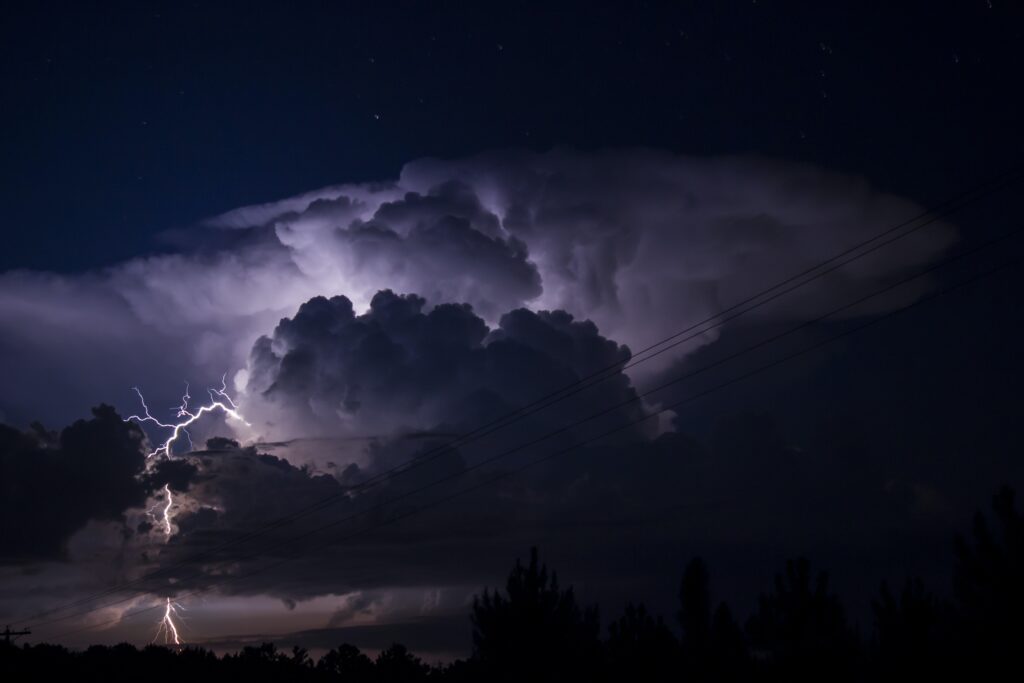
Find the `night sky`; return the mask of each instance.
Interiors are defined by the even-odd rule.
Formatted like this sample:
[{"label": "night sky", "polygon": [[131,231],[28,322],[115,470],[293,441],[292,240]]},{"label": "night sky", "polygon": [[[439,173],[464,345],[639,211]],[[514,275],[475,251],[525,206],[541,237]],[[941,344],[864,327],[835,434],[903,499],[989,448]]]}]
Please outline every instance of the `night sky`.
[{"label": "night sky", "polygon": [[[849,604],[866,606],[881,580],[921,575],[936,592],[948,591],[952,539],[1002,483],[1024,490],[1020,443],[1021,220],[1014,212],[1024,181],[1004,174],[1020,170],[1024,9],[1012,2],[808,3],[752,1],[712,3],[7,3],[0,11],[3,243],[0,253],[0,623],[32,626],[41,638],[63,643],[150,642],[168,597],[189,610],[184,639],[229,650],[265,637],[318,649],[348,640],[372,651],[399,639],[430,660],[464,655],[469,646],[468,604],[534,546],[585,599],[613,615],[630,599],[670,616],[682,567],[695,554],[708,559],[719,595],[746,611],[786,558],[802,554],[826,569]],[[640,351],[973,188],[983,187],[969,203],[792,291],[647,360]],[[481,426],[609,367],[600,385],[537,411],[511,428],[466,441]],[[187,390],[186,417],[205,403],[220,402],[165,453],[160,451]],[[327,497],[337,503],[248,541],[244,535]],[[397,477],[389,474],[417,456],[426,463]],[[567,448],[570,452],[511,473],[535,459]]]}]

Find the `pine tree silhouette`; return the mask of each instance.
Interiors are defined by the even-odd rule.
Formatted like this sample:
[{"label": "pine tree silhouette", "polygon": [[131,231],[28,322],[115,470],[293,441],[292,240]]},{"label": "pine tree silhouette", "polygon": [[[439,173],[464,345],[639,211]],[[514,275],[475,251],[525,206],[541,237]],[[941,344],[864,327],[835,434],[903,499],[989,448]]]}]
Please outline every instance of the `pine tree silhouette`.
[{"label": "pine tree silhouette", "polygon": [[481,665],[490,681],[543,681],[592,680],[598,664],[599,644],[599,622],[596,608],[581,609],[577,604],[572,588],[561,590],[555,574],[539,563],[537,549],[532,547],[529,566],[524,567],[518,560],[508,579],[505,594],[485,590],[482,596],[474,600],[472,616],[474,657]]},{"label": "pine tree silhouette", "polygon": [[374,679],[375,673],[374,662],[356,647],[349,644],[343,644],[338,647],[330,650],[321,657],[317,664],[317,670],[326,675],[337,676],[349,683],[371,683]]},{"label": "pine tree silhouette", "polygon": [[534,547],[527,566],[517,560],[503,591],[486,591],[472,603],[473,656],[433,669],[397,642],[371,659],[350,644],[327,651],[315,664],[306,649],[294,646],[289,655],[268,642],[219,657],[203,648],[118,645],[71,651],[58,645],[0,643],[0,677],[2,681],[44,680],[172,682],[218,680],[366,683],[480,683],[533,682],[708,681],[983,680],[1004,678],[1017,667],[1016,652],[1024,637],[1024,517],[1015,510],[1013,491],[1004,487],[993,498],[994,525],[981,513],[975,516],[972,540],[956,539],[953,604],[934,597],[919,579],[908,581],[898,597],[885,583],[872,603],[875,630],[871,648],[863,649],[823,571],[813,574],[807,559],[789,561],[742,630],[724,602],[712,609],[709,568],[698,558],[688,563],[680,585],[678,618],[683,633],[678,640],[668,626],[643,606],[627,606],[623,615],[610,624],[606,641],[600,641],[597,610],[578,605],[572,588],[561,589],[555,574],[540,563]]},{"label": "pine tree silhouette", "polygon": [[380,653],[375,661],[376,675],[375,680],[381,683],[414,683],[426,680],[430,668],[418,658],[411,654],[404,645],[395,643]]},{"label": "pine tree silhouette", "polygon": [[749,619],[747,628],[752,644],[764,660],[764,669],[771,679],[798,681],[808,680],[851,680],[855,678],[855,665],[857,657],[857,644],[855,635],[847,624],[843,608],[837,597],[828,591],[828,578],[826,572],[819,572],[812,582],[810,564],[805,558],[787,561],[785,575],[776,575],[774,592],[761,596],[757,612]]},{"label": "pine tree silhouette", "polygon": [[712,614],[709,570],[702,559],[694,558],[686,566],[680,588],[680,609],[677,616],[682,629],[681,652],[683,666],[687,678],[698,681],[711,681],[736,680],[747,674],[749,661],[745,640],[727,605],[723,601]]},{"label": "pine tree silhouette", "polygon": [[925,590],[922,580],[908,579],[898,600],[886,583],[882,583],[879,597],[871,603],[875,620],[875,666],[874,677],[880,680],[906,680],[923,676],[934,679],[948,673],[953,663],[951,655],[955,642],[951,636],[952,618],[952,607]]},{"label": "pine tree silhouette", "polygon": [[985,516],[978,512],[974,520],[973,530],[974,544],[969,544],[965,538],[958,536],[955,543],[954,590],[968,657],[995,672],[1005,665],[1016,666],[1017,654],[1024,634],[1024,518],[1014,508],[1014,490],[1003,486],[992,499],[992,508],[998,524],[998,532],[991,531]]},{"label": "pine tree silhouette", "polygon": [[655,682],[677,680],[680,661],[677,639],[660,617],[655,618],[648,613],[643,605],[637,606],[631,604],[626,607],[624,616],[610,624],[608,637],[605,647],[605,672],[609,679],[619,681],[638,680]]},{"label": "pine tree silhouette", "polygon": [[680,602],[681,606],[678,616],[683,633],[682,646],[687,659],[692,661],[704,658],[708,652],[711,627],[711,601],[709,589],[709,574],[706,564],[699,558],[695,558],[690,561],[685,569],[680,589]]}]

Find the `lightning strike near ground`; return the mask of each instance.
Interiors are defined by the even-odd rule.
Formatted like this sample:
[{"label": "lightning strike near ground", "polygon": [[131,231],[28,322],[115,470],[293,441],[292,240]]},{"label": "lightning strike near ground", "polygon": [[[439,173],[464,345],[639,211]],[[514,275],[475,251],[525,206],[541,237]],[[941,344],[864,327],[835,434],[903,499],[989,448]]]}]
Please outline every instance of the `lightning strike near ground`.
[{"label": "lightning strike near ground", "polygon": [[156,643],[162,636],[164,644],[173,644],[177,646],[182,645],[177,627],[174,621],[178,609],[184,609],[179,605],[171,601],[169,597],[166,600],[165,612],[162,618],[158,623],[158,628],[156,634],[151,642]]},{"label": "lightning strike near ground", "polygon": [[237,405],[226,391],[226,373],[224,373],[220,389],[208,388],[210,402],[192,411],[189,407],[190,396],[188,383],[181,403],[174,410],[177,423],[164,423],[152,415],[142,393],[138,387],[132,387],[138,396],[143,410],[142,414],[135,414],[125,418],[125,422],[133,420],[139,423],[150,422],[163,429],[171,430],[171,436],[146,456],[152,458],[161,454],[168,458],[172,457],[172,447],[183,434],[191,445],[191,439],[187,427],[197,421],[203,414],[219,410],[223,411],[228,418],[236,420],[247,426],[251,426],[240,414]]}]

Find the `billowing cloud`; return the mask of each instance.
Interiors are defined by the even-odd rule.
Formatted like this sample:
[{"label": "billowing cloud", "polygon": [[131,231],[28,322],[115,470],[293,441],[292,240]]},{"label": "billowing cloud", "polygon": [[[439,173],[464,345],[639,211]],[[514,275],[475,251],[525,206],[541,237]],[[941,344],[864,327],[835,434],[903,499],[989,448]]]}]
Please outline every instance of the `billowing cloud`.
[{"label": "billowing cloud", "polygon": [[[380,433],[428,430],[461,432],[496,419],[538,397],[600,370],[629,360],[629,350],[599,335],[594,323],[574,320],[568,313],[517,309],[503,315],[494,331],[466,304],[440,304],[425,311],[425,298],[412,294],[401,296],[387,290],[375,294],[366,313],[357,315],[347,297],[315,298],[303,304],[294,317],[282,319],[270,337],[261,337],[254,346],[249,365],[246,414],[258,433],[282,436],[337,434],[345,432]],[[613,404],[636,397],[626,377],[621,375],[614,381],[605,381],[599,400]],[[276,434],[276,421],[285,423],[292,434]],[[582,409],[594,407],[594,396],[578,400]]]},{"label": "billowing cloud", "polygon": [[121,521],[126,510],[143,504],[155,484],[144,476],[146,457],[142,447],[144,435],[136,425],[124,422],[109,406],[99,406],[90,420],[79,420],[57,433],[48,431],[37,424],[25,433],[0,424],[0,561],[65,556],[68,539],[92,520]]},{"label": "billowing cloud", "polygon": [[[628,358],[628,350],[564,312],[511,311],[492,329],[466,305],[427,305],[422,297],[382,291],[373,297],[368,312],[358,315],[345,297],[311,299],[254,346],[248,390],[254,423],[268,415],[311,431],[349,423],[373,425],[385,415],[395,435],[370,438],[357,458],[339,457],[336,469],[303,466],[223,438],[211,439],[207,448],[162,463],[147,474],[150,492],[166,482],[175,493],[172,534],[165,536],[148,528],[121,541],[135,559],[126,570],[129,576],[160,569],[140,586],[157,595],[179,595],[201,590],[223,595],[271,595],[290,606],[325,595],[345,596],[332,617],[334,625],[357,618],[378,619],[408,608],[392,601],[395,591],[440,591],[435,605],[461,609],[469,591],[504,566],[494,562],[539,541],[556,545],[603,590],[615,593],[616,573],[601,564],[623,553],[639,529],[654,548],[685,538],[691,543],[732,548],[771,536],[782,547],[833,547],[837,529],[848,528],[843,543],[870,543],[872,532],[896,518],[910,524],[913,504],[884,481],[899,481],[900,472],[826,449],[812,456],[789,446],[769,418],[750,416],[725,423],[707,446],[680,434],[653,435],[640,427],[591,443],[592,436],[650,414],[623,373],[560,409],[543,412],[485,440],[447,448],[450,437],[544,391]],[[581,529],[602,528],[604,561],[573,545]],[[536,437],[613,405],[596,423],[581,423],[540,443]],[[366,488],[362,483],[409,460],[421,463],[416,468]],[[847,506],[834,505],[843,483],[858,482]],[[493,479],[535,461],[540,463],[507,479]],[[331,449],[331,439],[316,441],[319,450]],[[434,511],[432,503],[454,496],[445,506]],[[141,506],[144,495],[119,504]]]},{"label": "billowing cloud", "polygon": [[[493,331],[466,305],[441,304],[427,309],[423,297],[382,291],[373,297],[368,312],[357,316],[347,298],[313,298],[254,345],[246,416],[259,427],[274,429],[260,420],[282,419],[309,432],[337,429],[337,424],[354,424],[396,434],[368,440],[361,456],[332,471],[325,467],[318,470],[221,439],[211,440],[208,449],[185,456],[192,469],[187,497],[198,504],[180,510],[174,522],[178,531],[158,553],[160,565],[174,565],[200,551],[206,555],[160,576],[153,586],[155,592],[180,591],[222,582],[225,568],[210,560],[223,560],[242,581],[227,580],[225,591],[251,593],[269,591],[289,601],[309,599],[328,591],[337,593],[404,586],[429,574],[436,580],[442,571],[426,572],[420,562],[370,570],[409,529],[382,529],[352,544],[348,535],[437,498],[485,483],[496,474],[537,458],[536,449],[514,448],[556,428],[564,430],[543,445],[547,450],[564,448],[586,438],[596,425],[564,429],[568,414],[542,413],[504,434],[468,448],[447,447],[449,436],[498,416],[553,385],[560,386],[629,357],[627,349],[599,335],[593,323],[575,321],[566,312],[511,311]],[[626,425],[646,414],[628,378],[620,373],[572,407],[585,414],[605,409],[604,421]],[[501,503],[488,505],[492,514],[522,515],[519,506],[579,477],[573,470],[554,465],[536,468],[537,477],[507,486]],[[467,521],[439,526],[428,521],[415,534],[427,566],[437,562],[433,548],[464,536],[473,537],[480,518],[462,515]],[[234,548],[234,539],[325,500],[332,501],[283,526],[272,528],[257,541]],[[412,459],[418,459],[414,469],[370,487],[361,487],[365,481]],[[247,574],[267,561],[295,554],[289,567],[251,578]],[[482,506],[490,493],[481,489],[459,503],[459,509]],[[472,580],[472,563],[444,581]],[[324,532],[292,549],[288,544],[326,526]],[[637,428],[622,434],[645,441],[644,429]],[[528,514],[548,514],[543,505]],[[328,440],[317,442],[322,450],[331,448]]]},{"label": "billowing cloud", "polygon": [[[912,202],[873,190],[863,181],[806,165],[745,158],[694,158],[647,150],[628,149],[603,152],[493,153],[462,160],[410,162],[395,181],[331,187],[291,199],[236,210],[176,235],[177,252],[132,260],[97,273],[67,275],[15,271],[0,275],[0,367],[19,393],[4,395],[0,407],[11,420],[26,422],[41,414],[69,421],[101,397],[127,407],[130,385],[141,384],[158,405],[171,405],[182,380],[209,381],[244,367],[253,342],[314,296],[347,296],[357,314],[365,312],[376,291],[416,292],[430,305],[465,302],[492,327],[512,309],[565,310],[577,319],[594,321],[605,336],[637,348],[705,317],[771,283],[919,212]],[[758,315],[771,319],[803,316],[828,301],[929,261],[954,239],[951,226],[938,225],[826,277]]]}]

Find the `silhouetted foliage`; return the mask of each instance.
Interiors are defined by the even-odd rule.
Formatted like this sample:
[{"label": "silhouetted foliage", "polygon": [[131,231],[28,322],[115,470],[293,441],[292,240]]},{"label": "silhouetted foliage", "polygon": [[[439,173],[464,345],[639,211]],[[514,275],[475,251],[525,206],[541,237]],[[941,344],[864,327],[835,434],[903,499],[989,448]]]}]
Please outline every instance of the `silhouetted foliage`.
[{"label": "silhouetted foliage", "polygon": [[828,576],[823,570],[812,580],[809,560],[800,558],[787,562],[784,574],[776,575],[774,592],[761,596],[758,609],[748,622],[747,630],[756,653],[764,659],[764,668],[773,677],[782,680],[820,680],[823,671],[831,671],[831,680],[852,680],[857,652],[857,640],[846,620],[843,608],[837,597],[828,591]]},{"label": "silhouetted foliage", "polygon": [[241,680],[251,683],[269,681],[368,683],[486,683],[492,681],[593,681],[599,683],[681,681],[830,681],[987,680],[1019,668],[1014,658],[1024,633],[1021,618],[1024,602],[1024,519],[1014,508],[1012,490],[1002,489],[991,504],[998,527],[994,532],[983,514],[975,516],[972,543],[960,537],[956,542],[953,602],[943,601],[927,591],[920,579],[909,579],[898,596],[884,582],[873,604],[874,634],[867,649],[848,623],[840,600],[829,590],[826,572],[813,573],[807,559],[790,560],[743,629],[724,602],[713,608],[709,570],[702,560],[694,559],[686,566],[680,586],[679,638],[664,621],[641,605],[627,605],[623,615],[609,624],[607,639],[600,641],[597,610],[579,607],[571,588],[561,589],[554,573],[541,564],[534,548],[527,567],[518,561],[509,575],[504,593],[486,591],[473,602],[473,656],[433,668],[396,642],[372,659],[347,643],[330,650],[316,661],[301,646],[282,653],[271,643],[244,647],[237,653],[220,656],[196,646],[173,649],[152,645],[139,649],[131,645],[93,646],[78,652],[47,644],[17,646],[0,641],[0,681],[50,680],[175,682]]},{"label": "silhouetted foliage", "polygon": [[992,507],[999,528],[993,532],[982,512],[976,514],[973,526],[974,544],[969,544],[965,538],[958,536],[955,543],[954,590],[959,615],[963,622],[960,627],[967,639],[965,644],[971,657],[997,670],[1004,665],[1016,664],[1016,652],[1020,647],[1024,614],[1024,519],[1014,508],[1014,491],[1004,486],[993,498]]},{"label": "silhouetted foliage", "polygon": [[678,615],[683,634],[682,639],[683,650],[691,657],[699,657],[708,651],[711,623],[711,602],[709,588],[709,575],[707,567],[700,558],[693,558],[685,569],[680,590],[681,609]]},{"label": "silhouetted foliage", "polygon": [[952,665],[951,652],[955,644],[950,637],[953,615],[951,606],[941,602],[926,590],[921,579],[908,579],[898,599],[892,594],[886,583],[882,583],[879,598],[872,603],[875,620],[875,661],[880,679],[888,680],[906,680],[924,675],[931,678],[938,677]]},{"label": "silhouetted foliage", "polygon": [[747,647],[742,631],[733,618],[727,605],[723,602],[715,609],[713,617],[709,570],[703,560],[694,557],[685,568],[680,589],[680,607],[678,617],[682,631],[681,654],[685,670],[691,678],[698,681],[711,680],[735,680],[747,673],[748,665]]},{"label": "silhouetted foliage", "polygon": [[317,669],[323,673],[339,677],[349,683],[370,683],[374,680],[375,672],[374,662],[353,645],[343,644],[337,648],[331,649],[321,657],[317,664]]},{"label": "silhouetted foliage", "polygon": [[628,605],[623,616],[610,624],[605,650],[606,675],[612,680],[668,681],[674,678],[679,665],[678,641],[660,617],[652,617],[642,605],[638,606]]},{"label": "silhouetted foliage", "polygon": [[746,680],[751,671],[751,662],[746,639],[741,628],[734,618],[728,606],[723,602],[717,608],[712,620],[708,659],[708,670],[711,679],[719,681],[729,681]]},{"label": "silhouetted foliage", "polygon": [[375,662],[376,680],[382,683],[402,683],[426,680],[428,673],[430,669],[420,659],[409,653],[405,646],[395,643],[379,654]]},{"label": "silhouetted foliage", "polygon": [[485,590],[482,596],[474,600],[472,616],[474,656],[492,680],[563,680],[591,678],[599,647],[599,624],[596,608],[581,609],[577,604],[572,589],[560,590],[556,575],[538,562],[537,548],[532,548],[529,566],[524,567],[518,560],[508,579],[505,594]]}]

